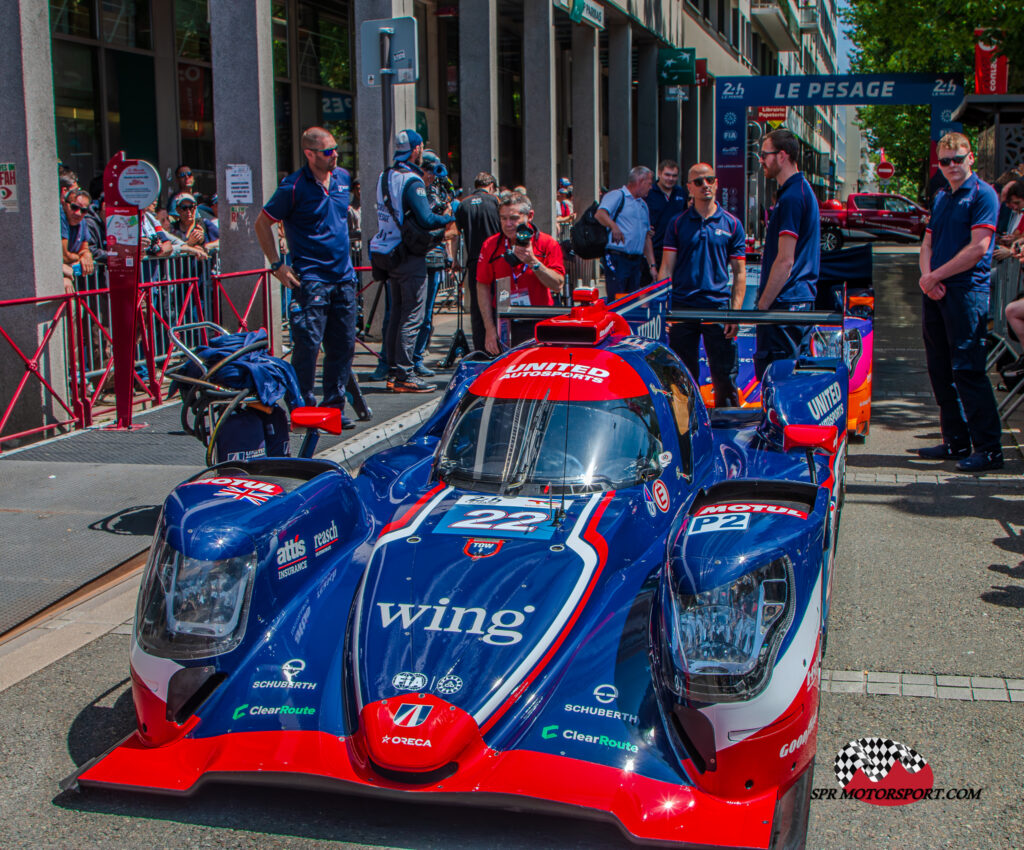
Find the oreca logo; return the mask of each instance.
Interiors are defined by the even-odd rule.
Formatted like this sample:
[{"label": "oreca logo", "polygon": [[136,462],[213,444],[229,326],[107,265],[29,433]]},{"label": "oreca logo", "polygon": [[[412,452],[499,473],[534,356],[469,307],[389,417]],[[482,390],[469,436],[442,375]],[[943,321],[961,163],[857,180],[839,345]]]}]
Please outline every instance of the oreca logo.
[{"label": "oreca logo", "polygon": [[382,743],[388,743],[419,747],[432,747],[432,743],[429,739],[425,739],[386,735],[382,737]]},{"label": "oreca logo", "polygon": [[489,614],[484,608],[472,607],[449,606],[450,599],[442,597],[437,605],[405,603],[376,603],[380,611],[382,627],[389,628],[397,623],[403,631],[417,626],[426,631],[460,633],[479,635],[481,640],[492,645],[511,645],[520,642],[524,636],[517,629],[525,623],[526,615],[535,612],[535,606],[525,605],[522,611],[506,609]]}]

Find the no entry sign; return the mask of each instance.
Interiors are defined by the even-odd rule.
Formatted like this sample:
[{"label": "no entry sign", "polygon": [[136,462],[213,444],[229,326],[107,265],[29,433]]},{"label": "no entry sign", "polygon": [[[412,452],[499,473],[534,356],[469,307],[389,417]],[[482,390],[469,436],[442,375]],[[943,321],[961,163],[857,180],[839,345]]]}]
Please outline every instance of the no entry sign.
[{"label": "no entry sign", "polygon": [[894,175],[895,169],[892,163],[888,161],[883,161],[878,164],[876,171],[879,178],[883,180],[890,180]]}]

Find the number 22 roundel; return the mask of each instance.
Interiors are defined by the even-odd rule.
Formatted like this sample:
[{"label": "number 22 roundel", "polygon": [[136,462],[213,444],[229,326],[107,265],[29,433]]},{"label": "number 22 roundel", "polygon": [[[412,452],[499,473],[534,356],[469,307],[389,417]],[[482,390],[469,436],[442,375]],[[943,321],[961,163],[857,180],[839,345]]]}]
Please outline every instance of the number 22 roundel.
[{"label": "number 22 roundel", "polygon": [[[553,508],[549,500],[513,497],[462,496],[449,510],[437,525],[436,533],[461,535],[469,537],[549,539],[553,535],[552,513],[561,503],[557,503]],[[570,506],[572,502],[566,501],[566,509]]]}]

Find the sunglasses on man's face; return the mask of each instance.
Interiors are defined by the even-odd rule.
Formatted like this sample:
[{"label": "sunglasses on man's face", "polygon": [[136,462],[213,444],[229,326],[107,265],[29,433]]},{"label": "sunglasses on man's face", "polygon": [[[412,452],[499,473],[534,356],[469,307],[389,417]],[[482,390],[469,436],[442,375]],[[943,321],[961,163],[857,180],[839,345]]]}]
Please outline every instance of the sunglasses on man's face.
[{"label": "sunglasses on man's face", "polygon": [[701,187],[706,184],[710,186],[715,183],[717,179],[715,175],[709,175],[711,176],[697,177],[690,181],[695,187]]},{"label": "sunglasses on man's face", "polygon": [[180,172],[178,176],[181,178],[187,178],[192,176],[192,172],[188,171],[184,172]]},{"label": "sunglasses on man's face", "polygon": [[68,206],[71,211],[76,212],[84,212],[87,208],[86,206],[82,206],[75,203],[68,202]]},{"label": "sunglasses on man's face", "polygon": [[937,160],[941,165],[947,167],[952,164],[960,165],[965,161],[970,154],[959,154],[948,157],[941,157]]},{"label": "sunglasses on man's face", "polygon": [[326,149],[320,149],[316,151],[327,158],[334,156],[337,151],[337,146]]},{"label": "sunglasses on man's face", "polygon": [[187,203],[182,203],[177,205],[177,209],[185,211],[190,211],[195,209],[195,204]]}]

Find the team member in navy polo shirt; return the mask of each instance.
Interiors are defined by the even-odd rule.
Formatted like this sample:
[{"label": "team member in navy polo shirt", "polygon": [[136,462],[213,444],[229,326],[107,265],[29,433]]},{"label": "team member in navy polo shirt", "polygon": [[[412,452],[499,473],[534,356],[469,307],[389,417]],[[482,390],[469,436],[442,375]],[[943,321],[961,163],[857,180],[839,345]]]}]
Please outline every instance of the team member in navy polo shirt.
[{"label": "team member in navy polo shirt", "polygon": [[689,194],[686,188],[678,185],[679,175],[679,166],[674,160],[666,159],[659,162],[657,180],[644,198],[648,208],[655,265],[660,268],[664,238],[669,225],[676,216],[686,210],[689,200]]},{"label": "team member in navy polo shirt", "polygon": [[968,138],[960,133],[949,133],[937,145],[940,168],[951,189],[937,192],[919,256],[920,288],[924,294],[922,324],[928,370],[939,412],[943,444],[919,450],[918,454],[925,459],[964,458],[956,465],[961,471],[978,472],[1002,467],[1001,426],[993,391],[986,374],[985,339],[988,319],[991,263],[999,204],[995,191],[972,173],[973,156]]},{"label": "team member in navy polo shirt", "polygon": [[[813,191],[798,167],[799,141],[789,130],[779,129],[769,133],[763,138],[759,156],[765,176],[779,183],[777,202],[771,211],[764,242],[757,310],[811,311],[815,301],[820,259],[820,226],[819,207]],[[769,364],[775,360],[796,357],[811,328],[806,325],[766,325],[757,327],[757,340],[754,361],[756,377],[760,380]]]},{"label": "team member in navy polo shirt", "polygon": [[603,262],[608,300],[612,300],[619,295],[635,291],[643,287],[643,272],[645,264],[652,276],[657,273],[651,241],[649,211],[643,199],[650,191],[653,177],[651,170],[644,166],[636,166],[630,171],[627,184],[619,189],[606,192],[595,215],[596,220],[610,230]]},{"label": "team member in navy polo shirt", "polygon": [[[285,178],[256,219],[255,228],[261,247],[270,264],[272,274],[286,287],[296,291],[288,313],[293,346],[292,361],[306,404],[316,405],[314,390],[316,362],[321,343],[324,349],[322,406],[344,409],[346,384],[349,380],[354,349],[357,308],[356,278],[349,252],[348,215],[351,182],[349,173],[338,166],[337,144],[331,133],[321,127],[311,127],[302,134],[301,145],[307,165]],[[278,254],[278,246],[271,226],[282,221],[290,251],[291,269]],[[343,416],[343,428],[354,428],[354,422]]]},{"label": "team member in navy polo shirt", "polygon": [[[672,308],[712,310],[729,308],[742,308],[746,283],[745,260],[745,233],[740,221],[716,203],[717,179],[710,164],[698,163],[689,169],[687,184],[694,202],[690,209],[674,217],[665,233],[659,279],[671,278],[673,283]],[[736,324],[703,324],[699,321],[683,321],[672,324],[669,335],[670,345],[682,360],[695,379],[699,379],[699,343],[703,337],[713,384],[716,407],[738,406],[739,400],[736,384],[738,369],[738,354],[735,339],[738,329]],[[729,266],[734,273],[730,296]]]}]

